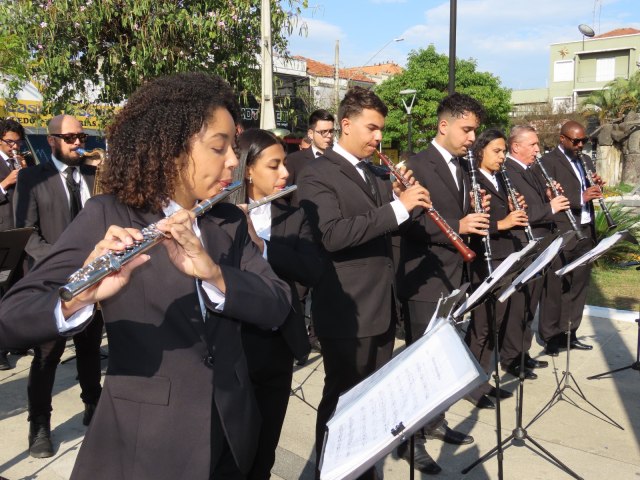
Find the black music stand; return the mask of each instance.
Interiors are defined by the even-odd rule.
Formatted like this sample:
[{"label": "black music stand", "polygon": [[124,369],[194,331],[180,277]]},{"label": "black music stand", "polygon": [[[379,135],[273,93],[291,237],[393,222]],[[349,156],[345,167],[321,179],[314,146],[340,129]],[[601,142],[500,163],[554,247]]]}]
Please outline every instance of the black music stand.
[{"label": "black music stand", "polygon": [[[564,391],[571,390],[605,418],[596,417],[624,431],[624,428],[591,402],[587,399],[570,370],[570,343],[571,321],[569,320],[566,333],[567,337],[567,346],[566,368],[551,398],[533,418],[529,422],[526,427],[528,427],[556,404],[563,400],[582,410],[584,410],[572,399]],[[569,264],[551,274],[562,276],[569,273],[576,268],[593,262],[619,241],[628,236],[628,231],[620,231],[603,240],[591,250]]]},{"label": "black music stand", "polygon": [[490,306],[489,316],[494,336],[494,371],[493,375],[496,391],[496,422],[497,446],[487,454],[461,471],[465,475],[478,464],[489,458],[493,453],[497,451],[498,469],[498,479],[503,480],[503,453],[501,431],[500,375],[498,371],[499,359],[499,334],[495,312],[495,303],[502,292],[510,286],[515,278],[520,276],[539,253],[538,243],[532,243],[518,252],[513,253],[498,266],[476,290],[472,296],[452,315],[457,319],[462,319],[467,313],[488,301]]},{"label": "black music stand", "polygon": [[29,239],[35,228],[31,227],[0,231],[0,294],[4,294],[12,284],[15,274],[24,258],[24,249]]},{"label": "black music stand", "polygon": [[[557,244],[552,245],[558,237],[557,235],[547,235],[534,246],[531,253],[536,257],[526,269],[517,277],[513,281],[510,286],[504,290],[498,301],[505,302],[511,294],[522,289],[531,282],[542,276],[554,257],[553,252],[559,251],[576,235],[572,231],[566,233],[559,239]],[[520,364],[518,399],[516,409],[516,425],[511,434],[503,440],[495,447],[462,471],[464,475],[477,465],[491,457],[497,451],[499,457],[503,451],[503,446],[514,440],[522,441],[529,440],[543,455],[552,460],[552,463],[576,479],[581,480],[580,477],[530,436],[522,424],[525,372],[524,366],[525,360],[524,335],[523,335]],[[527,319],[523,317],[523,328]],[[531,446],[524,444],[530,449],[535,451]]]}]

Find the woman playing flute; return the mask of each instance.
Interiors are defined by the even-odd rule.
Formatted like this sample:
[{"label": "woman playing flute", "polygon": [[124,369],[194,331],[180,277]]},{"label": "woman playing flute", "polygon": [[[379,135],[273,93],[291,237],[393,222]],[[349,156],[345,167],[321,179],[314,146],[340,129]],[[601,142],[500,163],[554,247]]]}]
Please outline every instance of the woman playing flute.
[{"label": "woman playing flute", "polygon": [[[24,347],[78,331],[92,315],[96,301],[101,303],[109,344],[109,362],[102,395],[76,461],[71,479],[242,479],[251,466],[257,446],[260,418],[250,382],[239,332],[244,321],[267,330],[281,325],[290,311],[290,288],[275,275],[249,236],[245,213],[229,203],[220,203],[196,220],[190,209],[199,201],[216,195],[230,183],[238,162],[233,150],[239,111],[232,89],[219,77],[192,73],[165,77],[146,83],[133,94],[107,130],[110,155],[103,177],[104,195],[92,198],[44,259],[0,303],[0,347]],[[121,251],[143,239],[139,230],[154,222],[168,237],[146,254],[141,255],[68,302],[59,299],[57,289],[75,269],[110,251]]]}]

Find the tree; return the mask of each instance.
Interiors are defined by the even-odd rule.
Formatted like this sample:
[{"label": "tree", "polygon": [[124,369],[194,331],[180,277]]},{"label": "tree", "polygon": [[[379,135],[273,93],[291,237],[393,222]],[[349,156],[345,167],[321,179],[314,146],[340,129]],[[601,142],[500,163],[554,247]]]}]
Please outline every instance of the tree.
[{"label": "tree", "polygon": [[[431,45],[427,48],[409,53],[406,70],[382,83],[376,88],[376,92],[385,102],[389,108],[389,114],[386,123],[384,139],[400,146],[401,150],[407,150],[407,117],[399,91],[406,89],[413,89],[417,91],[415,103],[412,110],[413,136],[414,150],[424,149],[430,140],[435,136],[437,123],[436,113],[437,105],[448,93],[448,56],[436,53],[435,46]],[[511,109],[510,100],[510,91],[500,86],[500,80],[492,74],[476,71],[476,62],[472,60],[456,60],[456,91],[470,95],[481,102],[487,111],[487,117],[483,125],[503,127],[508,126],[508,115]]]},{"label": "tree", "polygon": [[640,72],[636,72],[628,79],[618,78],[607,84],[604,89],[592,92],[582,103],[580,110],[585,117],[593,115],[597,116],[601,124],[609,123],[614,120],[619,119],[631,111],[636,111],[640,105]]},{"label": "tree", "polygon": [[[2,62],[3,71],[23,83],[31,81],[37,84],[44,98],[43,111],[73,112],[92,104],[119,105],[144,81],[160,75],[188,71],[204,71],[218,74],[225,78],[242,94],[259,94],[260,14],[260,0],[119,0],[13,0],[0,2],[0,43],[9,38],[28,52],[29,60],[26,64],[23,55],[15,55],[12,60]],[[307,0],[272,0],[273,45],[275,53],[285,55],[287,43],[286,37],[295,27],[301,7],[306,6]]]}]

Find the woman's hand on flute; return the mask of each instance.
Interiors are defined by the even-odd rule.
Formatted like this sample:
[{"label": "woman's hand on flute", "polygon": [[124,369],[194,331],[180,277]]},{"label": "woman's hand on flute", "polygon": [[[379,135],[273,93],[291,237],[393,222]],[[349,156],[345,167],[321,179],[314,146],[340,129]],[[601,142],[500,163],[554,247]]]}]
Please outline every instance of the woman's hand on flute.
[{"label": "woman's hand on flute", "polygon": [[[140,254],[127,263],[118,271],[112,273],[95,285],[82,292],[69,301],[61,303],[63,315],[67,318],[80,309],[111,297],[121,290],[128,282],[132,271],[150,259],[147,254]],[[139,230],[111,225],[107,231],[104,238],[98,243],[84,262],[84,266],[91,263],[97,258],[110,252],[124,251],[127,246],[133,245],[135,240],[142,241],[144,237]]]},{"label": "woman's hand on flute", "polygon": [[204,281],[217,287],[223,294],[226,290],[220,267],[212,259],[193,230],[193,223],[196,217],[191,211],[182,210],[157,223],[157,228],[169,236],[162,242],[167,249],[171,261],[179,270],[188,275]]}]

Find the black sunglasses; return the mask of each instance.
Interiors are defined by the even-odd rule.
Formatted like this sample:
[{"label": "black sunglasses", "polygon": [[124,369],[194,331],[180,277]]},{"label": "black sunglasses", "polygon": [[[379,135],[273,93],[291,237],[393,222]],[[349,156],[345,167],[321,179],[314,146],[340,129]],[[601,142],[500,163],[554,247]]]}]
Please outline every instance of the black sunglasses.
[{"label": "black sunglasses", "polygon": [[574,146],[576,146],[581,143],[584,144],[588,142],[588,137],[580,138],[571,138],[565,135],[563,135],[564,137],[570,141],[573,145]]},{"label": "black sunglasses", "polygon": [[65,143],[69,144],[73,144],[77,140],[84,142],[88,136],[88,134],[82,133],[57,134],[51,133],[50,136],[62,139]]}]

